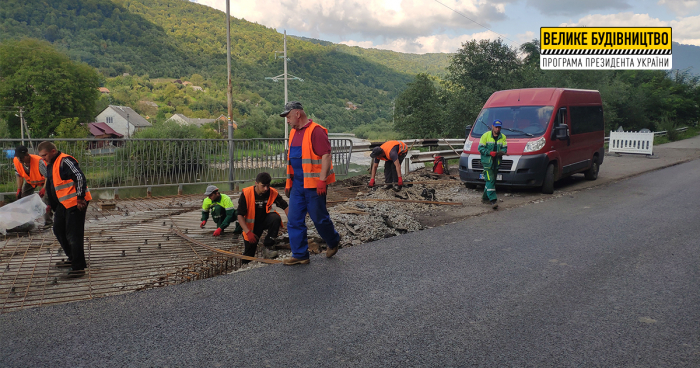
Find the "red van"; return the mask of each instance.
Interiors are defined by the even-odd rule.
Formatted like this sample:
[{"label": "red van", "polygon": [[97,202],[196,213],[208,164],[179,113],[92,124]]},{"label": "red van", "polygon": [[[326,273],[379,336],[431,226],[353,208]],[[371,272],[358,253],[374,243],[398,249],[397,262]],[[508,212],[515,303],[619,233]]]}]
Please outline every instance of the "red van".
[{"label": "red van", "polygon": [[555,180],[578,173],[584,173],[587,180],[595,180],[604,158],[604,123],[601,97],[599,91],[556,88],[533,88],[500,91],[493,93],[485,104],[473,125],[467,127],[468,134],[460,160],[460,178],[469,188],[484,183],[478,146],[482,134],[490,131],[493,121],[499,119],[502,123],[502,133],[506,135],[508,148],[497,173],[497,185],[527,187],[541,187],[543,193],[553,194]]}]

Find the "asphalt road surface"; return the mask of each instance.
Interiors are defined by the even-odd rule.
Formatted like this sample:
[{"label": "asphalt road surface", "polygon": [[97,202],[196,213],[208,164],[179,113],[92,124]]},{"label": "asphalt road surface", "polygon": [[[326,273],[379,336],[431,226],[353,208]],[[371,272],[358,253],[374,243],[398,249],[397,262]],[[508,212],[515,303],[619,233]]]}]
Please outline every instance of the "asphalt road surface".
[{"label": "asphalt road surface", "polygon": [[694,161],[602,187],[588,189],[524,207],[497,212],[449,225],[341,250],[333,259],[315,256],[309,266],[276,265],[187,284],[95,300],[13,312],[0,316],[0,367],[69,366],[318,366],[405,367],[409,366],[564,367],[700,367],[700,161]]}]

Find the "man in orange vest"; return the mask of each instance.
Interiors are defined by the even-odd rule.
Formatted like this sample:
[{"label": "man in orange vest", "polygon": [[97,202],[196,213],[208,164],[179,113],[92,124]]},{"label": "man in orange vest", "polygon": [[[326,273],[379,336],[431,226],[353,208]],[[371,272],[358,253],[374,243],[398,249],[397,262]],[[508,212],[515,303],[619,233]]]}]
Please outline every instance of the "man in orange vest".
[{"label": "man in orange vest", "polygon": [[289,198],[288,233],[293,256],[284,260],[284,265],[309,264],[308,240],[305,220],[307,212],[314,223],[317,231],[327,244],[326,257],[330,258],[337,253],[340,243],[340,236],[335,229],[326,207],[327,185],[336,181],[331,158],[331,148],[326,129],[310,120],[307,116],[300,102],[293,101],[285,104],[285,111],[279,115],[285,117],[287,122],[292,128],[290,135],[288,156],[287,177],[285,193]]},{"label": "man in orange vest", "polygon": [[372,188],[375,184],[375,176],[380,160],[385,161],[384,173],[385,179],[385,189],[390,189],[396,182],[398,191],[402,188],[403,182],[401,171],[401,165],[408,152],[408,147],[404,142],[398,141],[387,141],[379,147],[375,147],[370,154],[370,156],[373,160],[371,168],[371,176],[368,186]]},{"label": "man in orange vest", "polygon": [[46,141],[39,144],[38,152],[47,164],[46,191],[50,207],[55,211],[53,231],[69,261],[57,262],[57,267],[71,267],[68,277],[74,278],[85,276],[86,262],[84,252],[84,227],[86,212],[89,202],[92,198],[87,185],[85,176],[79,168],[77,160],[70,156],[57,150],[56,146],[50,142]]},{"label": "man in orange vest", "polygon": [[[17,178],[17,199],[31,195],[35,192],[36,188],[41,187],[39,194],[43,201],[48,205],[44,187],[46,174],[46,162],[38,155],[29,154],[26,146],[18,146],[15,150],[15,155],[13,162]],[[45,226],[51,226],[53,220],[50,212],[46,212],[44,215]]]},{"label": "man in orange vest", "polygon": [[[287,202],[279,195],[277,190],[269,186],[272,179],[269,173],[265,172],[261,172],[256,177],[255,185],[243,189],[238,202],[237,214],[238,222],[241,226],[243,230],[244,242],[245,248],[244,255],[254,257],[257,247],[258,241],[264,230],[268,231],[263,243],[265,250],[264,254],[265,258],[275,258],[278,254],[273,247],[282,222],[280,215],[276,212],[271,210],[273,204],[284,211],[287,216],[289,211]],[[243,262],[248,263],[245,259]]]}]

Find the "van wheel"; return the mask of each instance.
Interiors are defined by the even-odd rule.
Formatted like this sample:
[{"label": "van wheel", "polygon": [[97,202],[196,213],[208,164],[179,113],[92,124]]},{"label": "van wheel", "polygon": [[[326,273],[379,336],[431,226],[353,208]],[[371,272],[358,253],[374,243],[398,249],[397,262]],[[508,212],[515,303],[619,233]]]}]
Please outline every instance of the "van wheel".
[{"label": "van wheel", "polygon": [[599,166],[596,159],[595,161],[595,158],[591,166],[585,173],[585,178],[592,181],[597,179],[599,170]]},{"label": "van wheel", "polygon": [[476,184],[466,183],[464,184],[466,188],[471,189],[476,189],[477,187],[477,185]]},{"label": "van wheel", "polygon": [[547,194],[552,194],[554,191],[554,166],[553,164],[549,164],[547,168],[542,187],[542,193]]}]

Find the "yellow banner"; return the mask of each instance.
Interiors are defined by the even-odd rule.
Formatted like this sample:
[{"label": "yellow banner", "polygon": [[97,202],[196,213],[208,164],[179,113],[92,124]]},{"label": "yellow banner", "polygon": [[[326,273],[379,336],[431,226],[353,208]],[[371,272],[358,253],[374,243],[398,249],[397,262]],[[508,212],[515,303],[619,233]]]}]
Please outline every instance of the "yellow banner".
[{"label": "yellow banner", "polygon": [[672,27],[541,27],[540,39],[542,54],[551,54],[555,50],[666,50],[661,52],[652,52],[655,53],[670,54],[672,42]]}]

